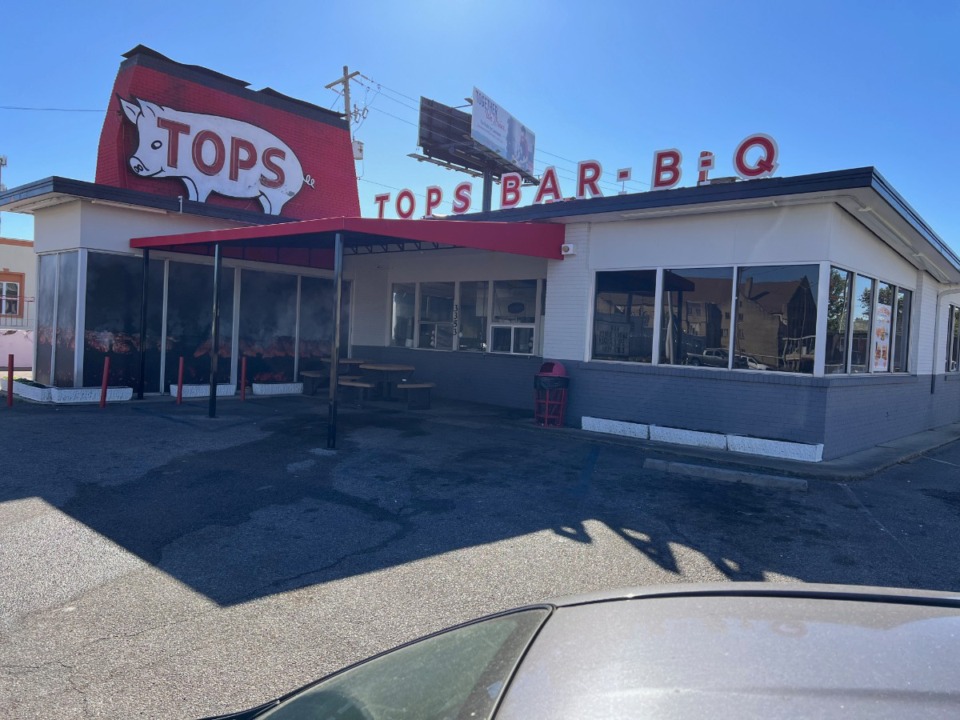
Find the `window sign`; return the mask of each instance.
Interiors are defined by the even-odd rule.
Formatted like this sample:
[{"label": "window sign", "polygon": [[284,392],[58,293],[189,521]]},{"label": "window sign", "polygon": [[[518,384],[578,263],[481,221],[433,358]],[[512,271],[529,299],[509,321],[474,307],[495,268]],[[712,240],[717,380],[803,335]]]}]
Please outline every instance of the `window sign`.
[{"label": "window sign", "polygon": [[872,372],[887,372],[890,368],[890,353],[894,290],[891,285],[880,282],[873,331]]}]

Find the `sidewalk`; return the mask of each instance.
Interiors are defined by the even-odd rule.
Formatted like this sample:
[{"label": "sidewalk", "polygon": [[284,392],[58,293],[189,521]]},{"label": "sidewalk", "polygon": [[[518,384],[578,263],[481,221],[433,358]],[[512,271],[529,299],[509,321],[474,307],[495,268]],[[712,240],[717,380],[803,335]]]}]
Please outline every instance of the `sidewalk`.
[{"label": "sidewalk", "polygon": [[[654,442],[570,428],[546,428],[536,425],[530,411],[434,398],[431,409],[408,410],[405,404],[369,401],[362,410],[341,402],[338,406],[339,417],[354,421],[345,423],[338,434],[345,437],[349,427],[366,415],[399,418],[404,415],[415,416],[424,423],[451,425],[473,430],[509,426],[519,433],[526,432],[601,444],[643,449],[645,457],[644,467],[666,473],[792,489],[806,489],[806,480],[845,481],[864,480],[896,464],[909,461],[960,439],[960,422],[891,441],[836,459],[815,463]],[[248,395],[247,402],[241,402],[238,396],[218,398],[218,420],[206,418],[207,398],[187,400],[178,410],[172,397],[154,396],[110,406],[107,410],[124,408],[137,414],[146,412],[177,416],[178,422],[212,430],[215,426],[221,430],[270,417],[293,415],[307,410],[317,414],[317,421],[326,424],[327,400],[318,396],[290,396],[260,397]],[[45,407],[55,411],[65,410],[67,406],[40,406],[17,398],[16,405],[32,407],[38,412]],[[96,411],[95,407],[87,406],[86,411]]]},{"label": "sidewalk", "polygon": [[743,473],[753,473],[814,480],[853,481],[866,479],[887,468],[960,440],[960,422],[894,440],[839,458],[815,463],[661,443],[581,430],[574,428],[545,428],[535,425],[529,412],[478,405],[452,404],[435,400],[433,409],[421,412],[438,422],[450,422],[472,427],[480,427],[489,423],[508,423],[519,429],[565,436],[575,436],[582,440],[646,449],[651,459],[669,463],[671,471],[678,471],[677,464],[726,469]]}]

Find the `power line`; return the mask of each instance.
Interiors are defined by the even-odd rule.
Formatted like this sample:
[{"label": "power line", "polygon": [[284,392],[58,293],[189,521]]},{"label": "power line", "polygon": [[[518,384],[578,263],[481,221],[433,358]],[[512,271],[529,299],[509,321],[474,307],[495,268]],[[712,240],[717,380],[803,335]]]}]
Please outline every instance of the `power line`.
[{"label": "power line", "polygon": [[0,110],[24,111],[33,112],[57,112],[80,113],[102,113],[103,109],[98,109],[94,110],[90,109],[66,108],[48,107],[9,106],[0,105]]}]

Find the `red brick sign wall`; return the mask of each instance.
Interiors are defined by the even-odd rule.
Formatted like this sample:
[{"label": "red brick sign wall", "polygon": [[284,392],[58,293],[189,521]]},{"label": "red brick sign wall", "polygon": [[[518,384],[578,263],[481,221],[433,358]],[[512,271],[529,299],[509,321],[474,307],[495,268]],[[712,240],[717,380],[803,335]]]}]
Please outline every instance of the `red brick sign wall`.
[{"label": "red brick sign wall", "polygon": [[297,219],[308,219],[360,215],[355,169],[348,126],[340,114],[268,90],[252,91],[242,82],[200,67],[181,65],[141,46],[126,55],[116,79],[101,134],[98,155],[96,183]]}]

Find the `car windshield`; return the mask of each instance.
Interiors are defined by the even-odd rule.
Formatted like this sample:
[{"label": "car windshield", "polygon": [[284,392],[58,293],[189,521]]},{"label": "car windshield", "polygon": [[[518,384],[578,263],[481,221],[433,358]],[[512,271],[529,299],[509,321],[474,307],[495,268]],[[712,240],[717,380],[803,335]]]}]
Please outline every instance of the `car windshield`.
[{"label": "car windshield", "polygon": [[550,613],[549,608],[534,608],[488,619],[450,630],[397,649],[339,673],[301,692],[262,716],[264,720],[404,720],[443,720],[457,718],[476,720],[489,718],[530,641]]}]

